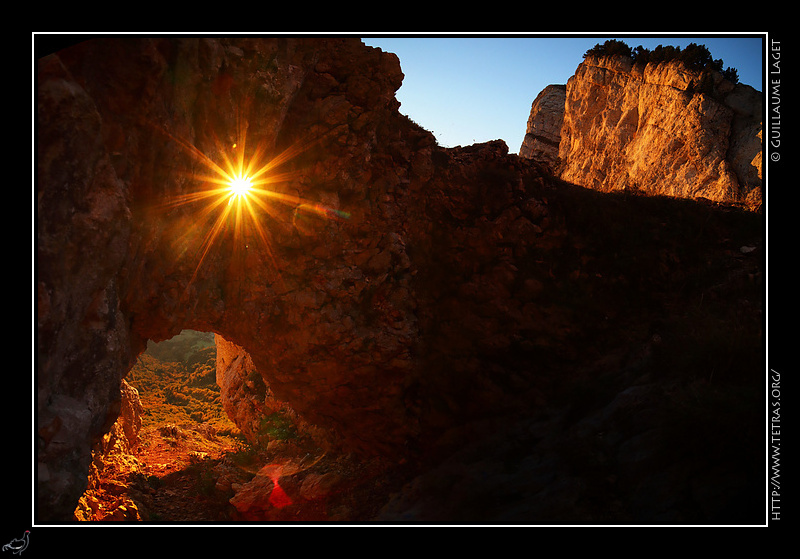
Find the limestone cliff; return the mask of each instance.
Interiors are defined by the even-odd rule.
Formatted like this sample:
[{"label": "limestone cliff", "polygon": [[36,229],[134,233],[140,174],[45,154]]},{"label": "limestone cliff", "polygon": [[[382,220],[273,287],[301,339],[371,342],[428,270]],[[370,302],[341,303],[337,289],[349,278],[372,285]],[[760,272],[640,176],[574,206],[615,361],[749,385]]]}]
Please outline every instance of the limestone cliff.
[{"label": "limestone cliff", "polygon": [[526,130],[526,134],[519,152],[519,156],[543,162],[552,167],[556,165],[559,155],[559,147],[563,122],[566,87],[562,85],[549,85],[542,90],[533,102]]},{"label": "limestone cliff", "polygon": [[[534,133],[536,122],[563,120],[559,141],[560,177],[567,181],[600,191],[633,190],[652,194],[691,198],[701,197],[720,202],[737,203],[756,209],[760,208],[762,183],[761,158],[762,101],[760,93],[749,86],[728,82],[717,72],[711,72],[710,79],[677,61],[634,65],[628,57],[588,55],[567,83],[564,104],[553,109],[552,116],[534,115],[537,105],[532,110],[528,133]],[[527,151],[521,155],[532,157]]]}]

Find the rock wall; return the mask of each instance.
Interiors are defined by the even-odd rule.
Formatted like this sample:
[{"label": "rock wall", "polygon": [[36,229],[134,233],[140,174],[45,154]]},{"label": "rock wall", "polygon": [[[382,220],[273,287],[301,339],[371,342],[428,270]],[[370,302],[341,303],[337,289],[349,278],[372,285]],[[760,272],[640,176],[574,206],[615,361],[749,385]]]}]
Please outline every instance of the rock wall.
[{"label": "rock wall", "polygon": [[307,424],[288,404],[275,398],[266,379],[260,374],[249,354],[242,348],[216,334],[216,360],[217,368],[216,377],[220,390],[222,406],[227,415],[237,426],[251,443],[266,448],[270,439],[269,435],[265,430],[265,421],[278,415],[290,422],[305,435],[311,437],[322,448],[335,447],[330,433],[320,432],[312,425]]},{"label": "rock wall", "polygon": [[37,135],[36,256],[37,329],[36,334],[37,438],[37,482],[47,496],[42,499],[45,514],[52,510],[66,518],[85,488],[92,447],[112,426],[120,410],[120,383],[132,358],[129,322],[120,307],[121,287],[119,272],[128,255],[131,230],[131,215],[126,185],[119,178],[103,139],[104,121],[88,91],[78,85],[58,58],[50,57],[39,61],[37,72],[37,122],[42,123]]},{"label": "rock wall", "polygon": [[[728,82],[718,73],[711,73],[711,82],[705,82],[702,74],[688,69],[681,62],[635,65],[626,57],[587,56],[567,83],[565,105],[547,103],[551,116],[541,114],[543,107],[534,103],[528,127],[530,134],[536,134],[537,122],[563,120],[559,141],[560,177],[564,180],[600,191],[635,190],[651,194],[690,198],[701,197],[720,202],[744,204],[752,209],[760,209],[762,178],[761,164],[762,95],[750,86]],[[526,148],[519,153],[526,157],[536,156]],[[549,152],[543,159],[550,162],[554,156]]]},{"label": "rock wall", "polygon": [[92,449],[92,461],[88,474],[87,490],[80,499],[74,514],[77,520],[87,521],[101,517],[110,512],[114,520],[140,520],[136,506],[132,501],[126,499],[112,511],[101,511],[101,503],[99,497],[103,494],[119,494],[124,485],[115,480],[117,476],[122,478],[133,473],[141,474],[143,466],[135,455],[140,441],[139,436],[142,424],[143,407],[137,390],[122,379],[120,393],[121,404],[119,416],[110,429]]},{"label": "rock wall", "polygon": [[549,85],[538,94],[532,105],[524,139],[519,151],[520,156],[529,159],[533,159],[548,164],[551,168],[555,167],[558,160],[566,94],[566,85]]}]

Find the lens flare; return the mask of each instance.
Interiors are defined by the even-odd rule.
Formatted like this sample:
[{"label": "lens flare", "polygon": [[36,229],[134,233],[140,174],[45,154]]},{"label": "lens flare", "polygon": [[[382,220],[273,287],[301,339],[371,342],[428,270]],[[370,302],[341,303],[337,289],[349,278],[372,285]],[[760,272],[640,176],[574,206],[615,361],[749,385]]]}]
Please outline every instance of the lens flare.
[{"label": "lens flare", "polygon": [[[169,135],[175,141],[206,169],[203,174],[190,174],[191,183],[203,185],[193,192],[172,198],[166,204],[171,207],[206,202],[193,214],[191,227],[175,243],[181,245],[180,254],[192,253],[187,247],[195,246],[196,266],[189,284],[194,282],[211,248],[221,235],[232,229],[234,249],[243,247],[250,250],[252,238],[274,264],[275,257],[272,247],[272,238],[268,224],[292,224],[292,217],[298,211],[311,213],[326,220],[342,221],[351,217],[348,212],[326,207],[314,202],[276,190],[274,186],[297,178],[293,172],[278,172],[277,169],[310,147],[314,142],[297,143],[270,159],[265,158],[265,149],[259,145],[249,155],[246,149],[246,125],[238,131],[238,141],[223,148],[218,142],[214,159],[192,144]],[[201,237],[199,245],[192,240]]]}]

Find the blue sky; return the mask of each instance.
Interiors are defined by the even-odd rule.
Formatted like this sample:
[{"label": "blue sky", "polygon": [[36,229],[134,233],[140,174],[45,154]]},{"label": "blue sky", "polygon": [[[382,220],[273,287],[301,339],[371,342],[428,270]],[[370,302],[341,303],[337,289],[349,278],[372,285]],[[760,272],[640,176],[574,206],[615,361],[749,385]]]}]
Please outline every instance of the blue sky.
[{"label": "blue sky", "polygon": [[537,94],[548,84],[565,84],[583,59],[583,54],[596,44],[611,38],[620,39],[633,48],[640,45],[653,50],[658,44],[684,47],[691,42],[706,45],[714,59],[723,59],[724,66],[736,68],[741,82],[762,91],[763,35],[754,35],[731,38],[720,35],[676,36],[655,36],[525,37],[363,37],[364,43],[398,55],[405,78],[397,94],[401,112],[435,135],[440,145],[450,147],[498,139],[504,139],[511,153],[517,153],[523,140],[531,105]]}]

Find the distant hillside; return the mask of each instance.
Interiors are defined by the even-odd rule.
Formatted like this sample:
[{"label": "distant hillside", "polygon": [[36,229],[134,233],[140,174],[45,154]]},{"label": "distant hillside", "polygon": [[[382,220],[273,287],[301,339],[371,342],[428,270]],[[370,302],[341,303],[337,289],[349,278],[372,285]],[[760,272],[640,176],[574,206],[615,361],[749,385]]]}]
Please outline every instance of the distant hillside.
[{"label": "distant hillside", "polygon": [[149,343],[147,351],[140,356],[125,380],[138,389],[144,409],[143,426],[147,427],[167,423],[180,424],[190,422],[211,424],[220,432],[238,431],[225,414],[220,403],[220,390],[216,382],[216,349],[214,345],[213,334],[184,330],[180,335],[160,343]]},{"label": "distant hillside", "polygon": [[215,347],[214,334],[209,332],[200,332],[192,330],[183,330],[180,334],[170,339],[157,343],[149,341],[146,352],[159,360],[167,362],[173,361],[186,362],[193,354],[199,350]]}]

